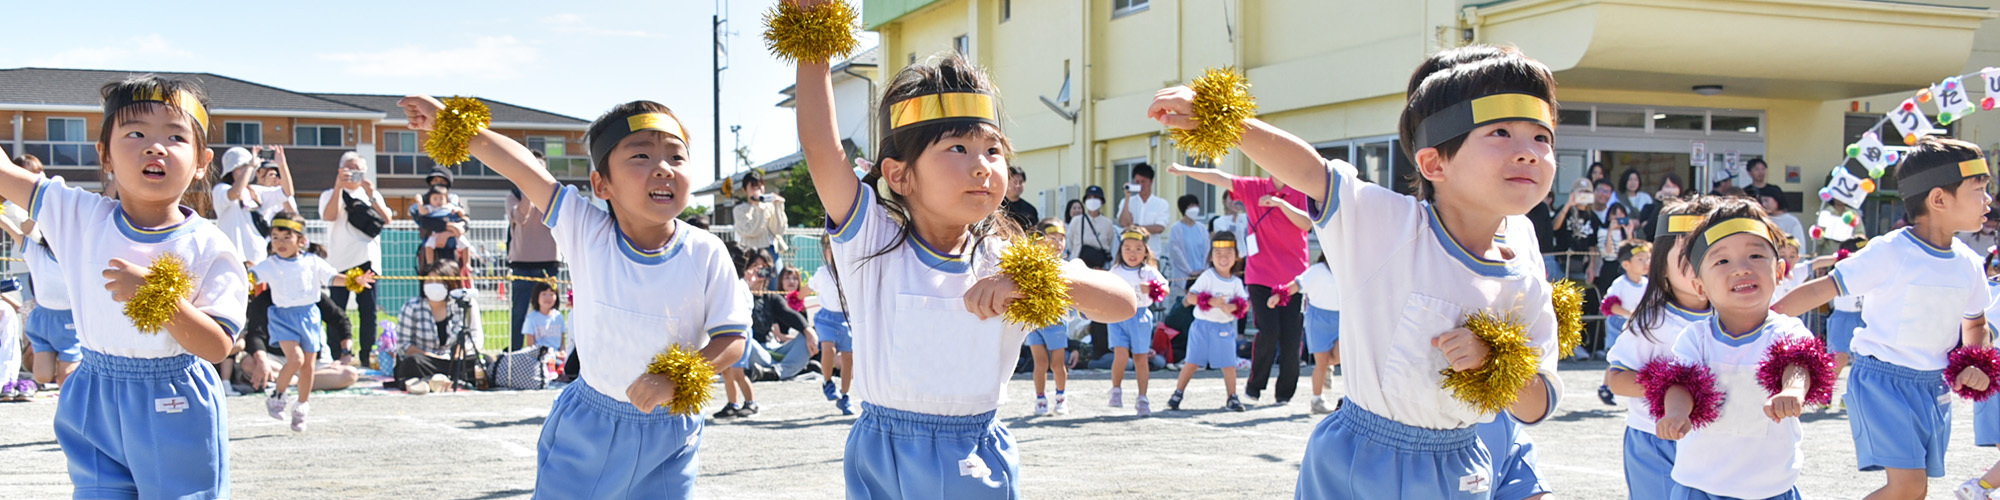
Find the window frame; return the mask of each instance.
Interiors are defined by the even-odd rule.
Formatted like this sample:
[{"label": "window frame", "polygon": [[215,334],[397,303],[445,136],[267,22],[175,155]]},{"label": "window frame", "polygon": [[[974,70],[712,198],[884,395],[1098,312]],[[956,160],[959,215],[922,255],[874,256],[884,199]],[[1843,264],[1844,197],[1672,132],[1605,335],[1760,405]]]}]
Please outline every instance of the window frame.
[{"label": "window frame", "polygon": [[[343,148],[346,144],[345,137],[346,127],[341,125],[318,124],[293,125],[293,145],[301,147],[316,147]],[[340,144],[330,145],[324,144],[325,129],[335,129]],[[316,131],[313,135],[315,144],[305,144],[299,141],[301,132],[308,129]]]},{"label": "window frame", "polygon": [[[254,146],[264,144],[262,133],[262,121],[258,120],[227,120],[223,122],[224,128],[223,140],[217,145],[236,146]],[[240,127],[251,124],[252,128],[247,130],[254,130],[257,136],[254,141],[244,142],[229,142],[229,129],[232,125]]]},{"label": "window frame", "polygon": [[[1118,19],[1130,15],[1146,11],[1150,9],[1150,0],[1112,0],[1112,19]],[[1121,2],[1125,4],[1123,7],[1119,6]]]}]

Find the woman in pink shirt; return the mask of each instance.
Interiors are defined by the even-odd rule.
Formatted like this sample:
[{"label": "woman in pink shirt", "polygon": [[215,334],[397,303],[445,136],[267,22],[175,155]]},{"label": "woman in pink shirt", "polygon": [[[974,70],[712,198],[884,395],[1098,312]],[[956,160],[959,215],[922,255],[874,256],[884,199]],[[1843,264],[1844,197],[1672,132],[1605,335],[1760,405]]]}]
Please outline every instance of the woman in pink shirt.
[{"label": "woman in pink shirt", "polygon": [[1310,226],[1309,201],[1305,194],[1269,178],[1236,176],[1215,169],[1193,168],[1175,164],[1168,171],[1230,190],[1233,198],[1244,203],[1250,228],[1239,250],[1246,256],[1245,279],[1251,298],[1252,316],[1259,333],[1255,336],[1251,372],[1244,393],[1252,404],[1257,403],[1269,382],[1271,367],[1275,363],[1279,369],[1275,400],[1278,405],[1287,404],[1296,393],[1304,332],[1302,301],[1295,295],[1282,300],[1284,304],[1271,307],[1273,294],[1294,295],[1298,291],[1283,289],[1308,268],[1307,233]]}]

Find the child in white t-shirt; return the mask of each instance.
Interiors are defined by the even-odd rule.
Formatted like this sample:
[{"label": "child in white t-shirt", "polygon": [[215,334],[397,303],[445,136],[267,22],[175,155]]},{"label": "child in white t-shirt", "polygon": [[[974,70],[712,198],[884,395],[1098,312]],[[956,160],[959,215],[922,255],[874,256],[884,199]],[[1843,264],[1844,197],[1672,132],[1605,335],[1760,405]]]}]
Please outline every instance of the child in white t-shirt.
[{"label": "child in white t-shirt", "polygon": [[1189,337],[1176,389],[1168,403],[1169,409],[1179,410],[1187,386],[1197,370],[1204,368],[1220,368],[1223,373],[1227,398],[1223,409],[1240,412],[1247,410],[1236,394],[1236,372],[1238,363],[1236,325],[1249,312],[1248,291],[1238,273],[1241,267],[1234,233],[1225,231],[1212,234],[1208,259],[1211,266],[1193,283],[1184,299],[1185,304],[1196,307],[1195,318],[1185,335]]},{"label": "child in white t-shirt", "polygon": [[[323,289],[328,286],[346,286],[349,278],[340,274],[319,255],[324,249],[306,240],[304,224],[294,214],[281,214],[271,220],[270,257],[249,269],[260,285],[269,288],[272,302],[268,315],[269,341],[284,350],[285,362],[276,381],[276,387],[267,400],[267,409],[271,418],[283,420],[287,404],[283,394],[295,378],[299,387],[297,403],[290,408],[290,426],[297,433],[305,430],[318,355],[326,346],[323,320],[318,306]],[[375,280],[373,272],[356,277],[361,287],[371,287]]]},{"label": "child in white t-shirt", "polygon": [[1668,500],[1675,484],[1671,477],[1677,444],[1658,435],[1658,426],[1647,398],[1646,387],[1637,380],[1640,370],[1654,360],[1673,359],[1672,350],[1688,325],[1705,320],[1711,316],[1709,299],[1698,291],[1693,267],[1686,262],[1688,235],[1722,199],[1714,196],[1699,196],[1691,200],[1663,199],[1654,227],[1653,258],[1648,270],[1649,282],[1640,300],[1628,306],[1632,312],[1631,319],[1607,356],[1610,365],[1605,374],[1605,384],[1613,394],[1628,397],[1623,444],[1624,477],[1631,500]]},{"label": "child in white t-shirt", "polygon": [[1119,254],[1110,271],[1131,286],[1139,305],[1138,313],[1131,319],[1108,325],[1109,343],[1113,349],[1113,364],[1111,378],[1110,407],[1122,407],[1122,384],[1127,361],[1135,363],[1139,395],[1134,405],[1137,415],[1142,417],[1151,415],[1150,401],[1147,396],[1150,377],[1150,363],[1152,351],[1152,336],[1155,324],[1151,307],[1154,302],[1165,298],[1166,288],[1165,277],[1157,270],[1157,262],[1147,243],[1148,233],[1142,228],[1134,227],[1122,233]]},{"label": "child in white t-shirt", "polygon": [[[1615,279],[1606,291],[1600,303],[1605,317],[1605,337],[1603,347],[1596,352],[1601,356],[1614,347],[1643,296],[1648,284],[1651,255],[1651,244],[1642,240],[1631,240],[1620,246],[1617,255],[1623,274]],[[1608,406],[1616,406],[1614,395],[1607,385],[1600,385],[1597,396]]]},{"label": "child in white t-shirt", "polygon": [[[1314,357],[1311,411],[1316,414],[1330,414],[1334,409],[1322,398],[1323,390],[1331,384],[1330,377],[1340,362],[1339,341],[1340,296],[1336,280],[1323,253],[1317,263],[1309,267],[1286,288],[1303,292],[1308,305],[1305,309],[1306,351]],[[1268,307],[1276,309],[1279,301],[1290,294],[1274,294],[1269,300]]]},{"label": "child in white t-shirt", "polygon": [[527,314],[522,327],[522,332],[528,344],[545,348],[545,354],[560,354],[564,352],[565,317],[558,308],[558,294],[556,288],[548,283],[537,283],[532,296],[533,307]]}]

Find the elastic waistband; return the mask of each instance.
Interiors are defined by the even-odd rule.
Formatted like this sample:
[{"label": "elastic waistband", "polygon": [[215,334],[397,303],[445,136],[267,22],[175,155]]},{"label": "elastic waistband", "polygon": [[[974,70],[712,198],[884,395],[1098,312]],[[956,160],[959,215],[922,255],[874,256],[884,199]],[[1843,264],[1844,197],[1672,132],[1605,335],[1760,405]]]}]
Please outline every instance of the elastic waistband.
[{"label": "elastic waistband", "polygon": [[1402,450],[1432,452],[1458,450],[1473,447],[1478,437],[1475,427],[1444,430],[1421,428],[1401,423],[1368,411],[1344,397],[1340,409],[1330,416],[1338,424],[1344,424],[1358,434],[1380,445]]},{"label": "elastic waistband", "polygon": [[982,434],[999,425],[996,418],[997,410],[969,416],[948,416],[920,413],[884,407],[863,401],[862,417],[855,422],[857,426],[867,426],[890,433],[911,433],[931,435],[969,435]]},{"label": "elastic waistband", "polygon": [[42,315],[59,315],[67,317],[72,317],[73,313],[71,309],[58,309],[45,307],[37,305],[27,313],[31,316]]},{"label": "elastic waistband", "polygon": [[822,308],[815,315],[815,320],[826,319],[837,321],[845,321],[847,317],[846,313],[842,311],[835,311]]},{"label": "elastic waistband", "polygon": [[271,306],[271,310],[294,314],[304,313],[308,311],[317,312],[318,308],[318,302],[295,306],[281,306],[275,305]]},{"label": "elastic waistband", "polygon": [[619,401],[598,391],[586,383],[584,379],[580,378],[563,389],[558,398],[558,405],[570,402],[581,405],[616,419],[637,422],[663,422],[681,419],[690,419],[699,421],[699,417],[674,415],[665,408],[657,408],[651,413],[640,412],[632,403]]},{"label": "elastic waistband", "polygon": [[78,371],[89,371],[117,378],[138,379],[170,379],[183,374],[189,368],[203,363],[199,358],[191,354],[184,354],[162,358],[135,358],[105,354],[88,349],[83,349]]},{"label": "elastic waistband", "polygon": [[1141,307],[1136,310],[1135,316],[1119,323],[1129,323],[1133,324],[1150,323],[1154,321],[1153,313],[1150,308]]},{"label": "elastic waistband", "polygon": [[1943,370],[1919,370],[1899,365],[1870,356],[1853,356],[1853,368],[1858,371],[1863,370],[1884,376],[1912,381],[1918,381],[1930,383],[1943,383]]}]

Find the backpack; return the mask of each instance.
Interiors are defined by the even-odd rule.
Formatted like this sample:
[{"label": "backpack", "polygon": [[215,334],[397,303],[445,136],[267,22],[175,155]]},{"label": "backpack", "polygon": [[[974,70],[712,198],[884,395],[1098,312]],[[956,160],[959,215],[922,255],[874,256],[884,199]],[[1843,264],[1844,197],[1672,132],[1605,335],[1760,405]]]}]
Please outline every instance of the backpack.
[{"label": "backpack", "polygon": [[549,375],[542,360],[547,348],[539,346],[530,346],[520,350],[502,353],[496,356],[487,371],[491,379],[488,385],[492,387],[522,390],[537,390],[546,388],[549,381]]}]

